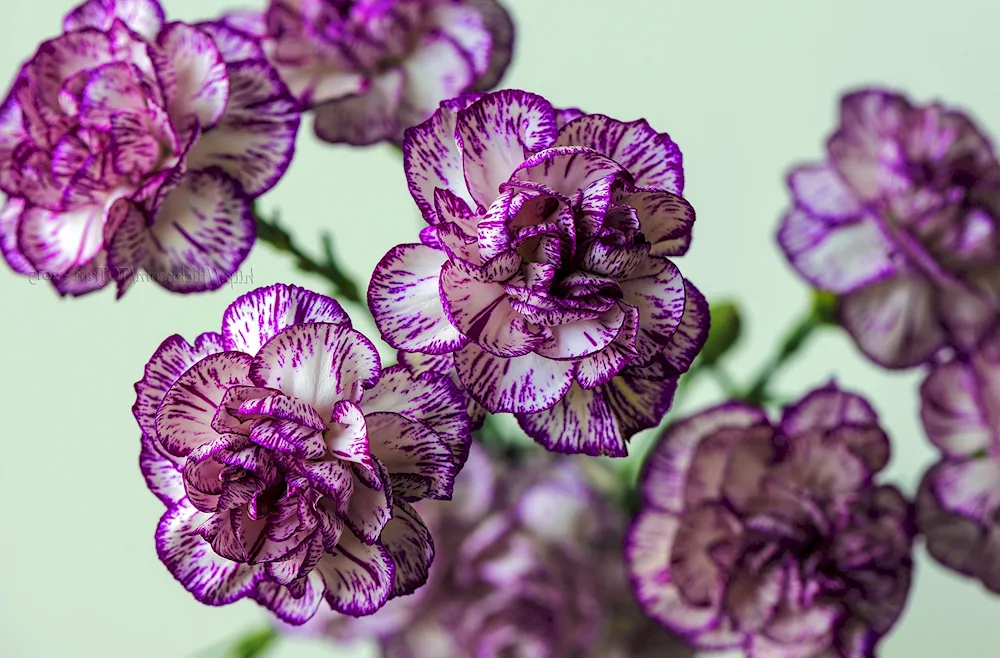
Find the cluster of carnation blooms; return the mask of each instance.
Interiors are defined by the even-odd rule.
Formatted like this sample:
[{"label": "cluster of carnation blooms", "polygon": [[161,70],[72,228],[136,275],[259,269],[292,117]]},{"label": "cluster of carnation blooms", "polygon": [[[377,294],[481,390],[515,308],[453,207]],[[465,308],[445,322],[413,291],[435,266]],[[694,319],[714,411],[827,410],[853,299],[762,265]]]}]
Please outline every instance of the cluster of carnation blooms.
[{"label": "cluster of carnation blooms", "polygon": [[[143,272],[174,293],[216,290],[235,274],[259,236],[255,200],[277,183],[291,162],[301,117],[310,114],[315,136],[330,143],[399,145],[408,189],[426,226],[389,251],[374,269],[365,301],[382,339],[397,355],[389,365],[335,299],[283,282],[242,294],[197,338],[170,337],[154,350],[135,389],[143,476],[165,509],[155,531],[155,551],[167,570],[198,602],[219,606],[249,598],[271,611],[282,632],[327,637],[331,643],[374,640],[385,658],[688,658],[698,651],[737,650],[756,658],[871,658],[905,611],[918,537],[938,562],[1000,593],[1000,373],[1000,166],[987,139],[966,115],[938,104],[920,106],[893,92],[866,88],[846,95],[823,162],[796,167],[787,178],[793,199],[776,238],[793,269],[836,304],[833,316],[870,360],[885,368],[923,367],[922,416],[927,436],[942,454],[911,497],[883,479],[891,441],[866,397],[831,380],[777,410],[761,388],[668,423],[645,456],[637,482],[621,475],[633,435],[662,424],[684,375],[716,365],[734,341],[732,317],[717,315],[676,264],[691,246],[695,212],[685,197],[681,150],[661,127],[555,105],[528,90],[496,89],[512,58],[515,22],[496,0],[280,0],[199,23],[170,22],[157,0],[89,0],[67,13],[61,31],[24,62],[0,108],[0,250],[14,272],[51,281],[59,295],[85,295],[111,285],[121,297]],[[509,441],[513,426],[487,421],[508,413],[528,440]]]}]

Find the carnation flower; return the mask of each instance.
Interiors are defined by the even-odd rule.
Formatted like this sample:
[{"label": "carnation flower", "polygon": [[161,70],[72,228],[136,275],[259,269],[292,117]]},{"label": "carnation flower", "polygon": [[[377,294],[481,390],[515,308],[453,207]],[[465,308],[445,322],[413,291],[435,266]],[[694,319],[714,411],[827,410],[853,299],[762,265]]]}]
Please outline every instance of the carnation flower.
[{"label": "carnation flower", "polygon": [[671,258],[687,252],[695,212],[682,197],[681,154],[674,142],[642,120],[626,123],[601,115],[555,110],[543,97],[509,89],[484,95],[467,95],[443,103],[430,120],[408,131],[404,140],[404,165],[411,193],[429,226],[420,233],[421,243],[396,246],[377,265],[368,293],[369,305],[384,339],[399,350],[433,355],[452,354],[457,376],[474,399],[492,413],[514,412],[523,430],[547,449],[557,452],[625,456],[628,437],[658,423],[670,406],[679,373],[685,372],[704,342],[708,325],[707,303],[695,287],[683,278]]},{"label": "carnation flower", "polygon": [[913,528],[910,505],[896,488],[872,481],[889,459],[889,442],[864,398],[839,390],[831,383],[785,409],[780,423],[774,426],[763,411],[736,401],[722,404],[670,426],[653,449],[641,480],[642,507],[629,532],[625,553],[636,595],[647,613],[703,650],[743,649],[748,655],[788,658],[865,658],[875,655],[876,644],[892,628],[902,612],[911,581]]},{"label": "carnation flower", "polygon": [[290,624],[301,624],[314,615],[324,597],[332,609],[355,616],[371,614],[392,597],[410,593],[425,582],[434,551],[428,530],[410,503],[423,498],[451,498],[455,476],[467,458],[470,440],[466,401],[447,376],[425,373],[416,377],[400,366],[382,369],[376,349],[352,324],[336,301],[296,287],[278,284],[242,295],[224,313],[221,333],[203,333],[191,345],[177,335],[165,340],[146,367],[133,411],[142,431],[141,467],[150,488],[167,506],[156,533],[157,554],[170,571],[200,602],[218,606],[249,596]]},{"label": "carnation flower", "polygon": [[239,268],[256,236],[250,202],[275,184],[290,163],[299,120],[294,100],[254,41],[220,24],[166,23],[157,0],[90,0],[67,14],[62,35],[44,43],[22,69],[0,109],[0,189],[9,196],[0,216],[0,248],[10,266],[19,273],[51,279],[60,294],[82,295],[114,282],[121,296],[143,268],[162,286],[179,293],[217,289]]},{"label": "carnation flower", "polygon": [[313,110],[315,135],[328,142],[367,145],[384,140],[401,141],[404,130],[429,118],[440,102],[468,91],[488,90],[497,84],[510,62],[513,42],[513,25],[507,11],[494,0],[270,0],[264,12],[238,12],[225,17],[228,24],[260,39],[267,55],[304,108]]},{"label": "carnation flower", "polygon": [[867,357],[888,368],[908,367],[926,361],[947,344],[967,350],[996,322],[1000,292],[1000,234],[996,223],[1000,209],[1000,168],[989,141],[966,115],[938,104],[917,107],[898,94],[876,89],[849,93],[841,102],[840,125],[827,143],[827,161],[795,168],[788,177],[795,207],[783,219],[777,240],[794,268],[815,287],[841,295],[840,320]]},{"label": "carnation flower", "polygon": [[917,522],[931,556],[949,568],[980,581],[991,591],[1000,593],[1000,402],[997,385],[1000,380],[1000,333],[993,332],[973,354],[933,366],[921,389],[921,416],[927,437],[941,451],[942,459],[925,473],[917,495]]},{"label": "carnation flower", "polygon": [[529,656],[543,658],[690,658],[694,652],[638,612],[628,588],[620,547],[626,520],[624,512],[609,504],[582,462],[556,459],[538,452],[519,464],[496,459],[476,443],[456,483],[454,500],[448,503],[422,502],[417,505],[433,532],[438,550],[428,584],[411,596],[394,600],[369,618],[353,619],[335,615],[317,616],[307,627],[312,634],[325,634],[335,641],[377,640],[384,658],[486,658],[502,656]]}]

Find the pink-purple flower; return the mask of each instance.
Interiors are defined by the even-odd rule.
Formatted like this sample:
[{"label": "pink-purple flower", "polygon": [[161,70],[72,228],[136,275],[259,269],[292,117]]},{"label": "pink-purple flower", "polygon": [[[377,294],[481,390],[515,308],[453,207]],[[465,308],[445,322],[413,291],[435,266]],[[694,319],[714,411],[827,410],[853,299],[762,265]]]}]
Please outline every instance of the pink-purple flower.
[{"label": "pink-purple flower", "polygon": [[555,452],[624,456],[630,435],[657,424],[669,408],[679,374],[685,372],[705,341],[708,325],[707,303],[694,286],[685,280],[671,258],[688,251],[695,211],[680,195],[683,181],[680,150],[668,135],[656,132],[646,121],[621,122],[603,115],[556,109],[542,97],[515,89],[480,95],[466,95],[443,103],[430,120],[407,131],[404,141],[404,165],[411,193],[428,225],[420,234],[421,243],[396,246],[377,265],[368,294],[369,305],[384,339],[399,350],[451,357],[459,380],[475,400],[492,413],[514,413],[523,429],[543,446]]},{"label": "pink-purple flower", "polygon": [[925,473],[917,495],[917,522],[931,556],[950,569],[980,581],[991,591],[1000,593],[1000,387],[1000,334],[994,332],[973,353],[933,366],[921,389],[921,416],[928,439],[941,451],[941,459]]},{"label": "pink-purple flower", "polygon": [[167,289],[184,293],[218,288],[239,268],[256,237],[250,202],[275,184],[290,163],[299,121],[296,104],[257,43],[224,25],[166,22],[157,0],[89,0],[66,15],[63,34],[42,44],[21,70],[0,109],[0,189],[9,197],[0,215],[0,248],[9,265],[18,273],[51,279],[60,294],[82,295],[115,282],[121,296],[143,269]]},{"label": "pink-purple flower", "polygon": [[335,642],[376,639],[384,658],[480,658],[510,656],[546,658],[690,658],[693,651],[643,615],[636,607],[627,584],[620,544],[626,524],[626,513],[610,503],[586,463],[535,452],[518,463],[494,456],[477,444],[456,481],[454,500],[445,504],[429,501],[416,504],[435,536],[437,552],[427,585],[413,595],[394,600],[377,613],[362,619],[318,615],[304,629],[313,634],[325,634]]},{"label": "pink-purple flower", "polygon": [[826,161],[795,168],[788,177],[795,207],[783,219],[777,240],[793,266],[813,286],[842,296],[839,312],[842,324],[869,358],[888,368],[909,367],[928,360],[946,345],[968,350],[991,329],[1000,315],[1000,234],[997,223],[1000,212],[1000,168],[989,140],[965,114],[939,104],[915,105],[901,95],[883,90],[860,90],[843,97],[839,125],[827,143]]},{"label": "pink-purple flower", "polygon": [[142,432],[141,467],[149,487],[167,507],[155,534],[159,557],[177,580],[201,602],[219,606],[249,596],[290,624],[302,624],[314,615],[324,598],[332,609],[351,616],[370,615],[393,597],[411,593],[425,582],[434,551],[429,531],[410,503],[423,498],[450,499],[456,475],[467,458],[470,442],[466,400],[446,375],[427,373],[415,376],[401,366],[382,368],[376,347],[354,328],[336,301],[296,287],[278,284],[242,295],[224,313],[221,332],[201,334],[191,345],[178,335],[168,338],[153,355],[139,384],[133,411]]},{"label": "pink-purple flower", "polygon": [[637,597],[647,613],[703,650],[743,649],[748,655],[781,658],[869,658],[879,641],[896,623],[905,605],[912,574],[913,519],[910,504],[896,488],[873,481],[889,460],[889,442],[868,402],[831,385],[814,391],[784,410],[780,423],[772,424],[763,410],[737,402],[726,403],[686,418],[668,428],[651,453],[641,480],[642,507],[626,539],[626,558]]},{"label": "pink-purple flower", "polygon": [[328,142],[366,145],[385,140],[400,142],[405,129],[429,119],[440,102],[469,91],[484,91],[496,86],[510,62],[514,38],[511,17],[496,0],[270,0],[264,12],[237,12],[226,17],[227,23],[260,39],[267,55],[304,108],[313,110],[315,135]]}]

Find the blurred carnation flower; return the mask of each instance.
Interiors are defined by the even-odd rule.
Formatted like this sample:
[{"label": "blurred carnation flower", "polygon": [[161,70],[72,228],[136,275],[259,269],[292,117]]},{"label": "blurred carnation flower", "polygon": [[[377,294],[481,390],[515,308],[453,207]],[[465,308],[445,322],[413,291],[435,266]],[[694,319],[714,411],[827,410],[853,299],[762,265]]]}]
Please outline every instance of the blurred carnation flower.
[{"label": "blurred carnation flower", "polygon": [[362,146],[385,140],[401,141],[404,130],[429,118],[442,101],[469,91],[486,91],[497,84],[510,62],[515,31],[509,14],[496,0],[270,0],[264,12],[236,12],[225,17],[226,23],[260,39],[270,60],[305,109],[313,109],[315,134],[324,141]]},{"label": "blurred carnation flower", "polygon": [[114,282],[121,296],[144,268],[158,284],[178,293],[218,289],[237,270],[252,246],[256,232],[250,202],[275,184],[290,163],[299,121],[294,100],[255,42],[220,24],[165,23],[157,0],[90,0],[67,14],[62,35],[44,43],[22,69],[0,110],[0,187],[9,197],[0,215],[0,248],[11,267],[19,273],[51,279],[60,294],[82,295]]},{"label": "blurred carnation flower", "polygon": [[919,529],[926,539],[928,552],[941,563],[958,572],[981,581],[991,591],[1000,593],[1000,386],[1000,333],[993,332],[973,354],[933,366],[921,389],[921,416],[927,437],[942,452],[942,459],[925,473],[917,497],[917,520]]},{"label": "blurred carnation flower", "polygon": [[936,103],[918,107],[901,95],[881,90],[861,90],[846,95],[841,102],[840,124],[827,143],[827,161],[795,168],[788,177],[795,207],[783,219],[777,239],[792,265],[813,286],[842,296],[839,312],[841,322],[867,356],[884,367],[899,368],[920,364],[946,345],[970,349],[996,321],[1000,294],[1000,233],[996,224],[1000,211],[1000,168],[989,141],[967,115]]},{"label": "blurred carnation flower", "polygon": [[699,291],[683,277],[670,258],[688,251],[695,212],[682,197],[681,154],[675,143],[642,120],[626,123],[604,116],[554,108],[543,98],[523,91],[506,90],[484,95],[467,95],[443,103],[430,120],[406,132],[403,161],[412,195],[429,226],[420,233],[421,243],[396,246],[376,267],[368,294],[369,305],[384,339],[399,350],[446,356],[454,363],[458,378],[476,401],[492,413],[514,412],[525,433],[554,452],[625,456],[627,440],[637,431],[657,425],[670,406],[679,374],[685,372],[707,338],[708,306]]},{"label": "blurred carnation flower", "polygon": [[153,355],[139,384],[133,412],[142,431],[141,466],[149,487],[167,506],[156,533],[157,554],[171,572],[200,602],[218,606],[249,596],[290,624],[301,624],[313,616],[324,598],[334,610],[353,616],[371,614],[392,597],[410,593],[425,582],[434,551],[429,531],[409,503],[424,498],[451,498],[455,476],[467,458],[470,439],[466,400],[446,376],[430,373],[414,376],[401,366],[382,369],[376,348],[352,326],[336,301],[296,287],[278,284],[242,295],[224,313],[221,333],[205,333],[189,344],[177,335],[167,339]]},{"label": "blurred carnation flower", "polygon": [[385,658],[496,658],[503,656],[530,656],[536,658],[690,658],[694,652],[637,610],[627,584],[620,551],[626,516],[606,499],[592,470],[603,467],[535,452],[519,464],[494,457],[484,448],[474,443],[467,464],[456,480],[454,500],[446,504],[427,501],[416,504],[435,536],[437,552],[427,585],[410,596],[394,600],[373,616],[354,619],[332,614],[318,616],[295,632],[326,636],[337,642],[376,639]]},{"label": "blurred carnation flower", "polygon": [[831,383],[786,409],[778,426],[772,425],[763,411],[737,402],[724,403],[669,426],[651,453],[641,481],[642,507],[629,532],[625,550],[633,587],[646,612],[702,650],[744,649],[748,656],[792,658],[868,658],[902,613],[911,581],[913,528],[911,507],[896,488],[872,482],[889,458],[889,443],[868,403],[861,397],[839,390]]}]

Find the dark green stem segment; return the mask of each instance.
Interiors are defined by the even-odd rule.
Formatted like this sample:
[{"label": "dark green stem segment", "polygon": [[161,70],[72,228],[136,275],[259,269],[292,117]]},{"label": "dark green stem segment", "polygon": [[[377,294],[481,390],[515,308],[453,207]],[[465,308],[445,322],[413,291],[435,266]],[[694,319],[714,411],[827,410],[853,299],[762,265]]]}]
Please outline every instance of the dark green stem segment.
[{"label": "dark green stem segment", "polygon": [[359,288],[355,281],[340,267],[334,255],[332,239],[329,233],[324,233],[321,237],[324,261],[317,261],[304,252],[295,243],[290,233],[279,224],[277,214],[271,219],[266,219],[255,205],[253,209],[256,222],[258,240],[268,243],[277,251],[291,254],[295,259],[295,264],[301,271],[318,275],[332,283],[335,288],[335,296],[363,306],[364,302]]},{"label": "dark green stem segment", "polygon": [[276,643],[280,636],[274,628],[269,626],[251,632],[239,639],[231,648],[228,653],[227,658],[262,658]]},{"label": "dark green stem segment", "polygon": [[773,378],[786,363],[801,350],[815,330],[821,327],[836,324],[836,297],[831,294],[817,291],[813,296],[812,303],[808,313],[798,321],[780,343],[778,350],[743,394],[738,397],[753,405],[762,405],[770,401],[770,386]]}]

